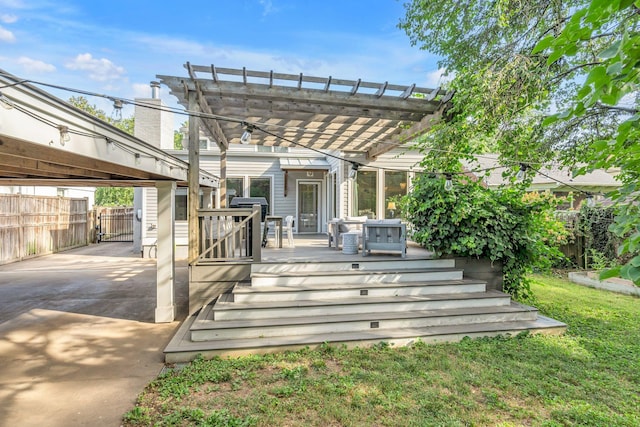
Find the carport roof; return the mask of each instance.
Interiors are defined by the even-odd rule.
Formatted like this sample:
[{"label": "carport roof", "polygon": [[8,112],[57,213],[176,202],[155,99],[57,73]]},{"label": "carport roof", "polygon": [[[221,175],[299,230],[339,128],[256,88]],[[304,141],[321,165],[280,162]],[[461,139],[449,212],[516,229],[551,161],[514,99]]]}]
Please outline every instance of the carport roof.
[{"label": "carport roof", "polygon": [[[18,78],[0,70],[1,103],[0,110],[0,185],[65,186],[154,186],[157,181],[175,181],[180,185],[186,185],[188,164],[156,147],[130,135],[123,131]],[[200,171],[200,186],[218,187],[218,178],[204,171]]]},{"label": "carport roof", "polygon": [[247,124],[256,125],[258,129],[253,134],[251,143],[269,146],[283,146],[296,145],[319,150],[333,150],[347,152],[365,152],[370,159],[409,141],[427,130],[442,114],[453,94],[439,88],[430,88],[363,81],[311,76],[242,69],[218,68],[213,65],[202,66],[185,63],[189,77],[157,75],[160,82],[168,86],[171,92],[185,108],[189,109],[189,92],[194,93],[199,110],[203,113],[202,122],[209,135],[221,148],[239,142]]}]

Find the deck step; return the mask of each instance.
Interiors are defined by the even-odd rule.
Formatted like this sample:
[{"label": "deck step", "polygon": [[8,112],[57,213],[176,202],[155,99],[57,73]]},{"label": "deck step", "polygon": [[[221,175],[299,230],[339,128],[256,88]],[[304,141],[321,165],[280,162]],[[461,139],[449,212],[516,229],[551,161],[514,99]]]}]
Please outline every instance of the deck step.
[{"label": "deck step", "polygon": [[537,309],[511,302],[508,306],[463,308],[437,310],[348,314],[329,316],[312,316],[268,319],[215,321],[211,318],[207,320],[197,319],[191,327],[191,340],[196,341],[275,337],[282,336],[304,336],[308,335],[366,331],[370,329],[385,329],[420,328],[450,325],[535,320],[537,316]]},{"label": "deck step", "polygon": [[371,346],[384,341],[393,346],[404,346],[420,341],[428,343],[460,341],[464,337],[481,337],[503,335],[515,335],[521,332],[557,334],[563,333],[566,328],[565,324],[540,315],[534,320],[437,326],[424,328],[406,328],[390,330],[384,329],[370,329],[365,332],[351,333],[319,334],[303,336],[293,336],[253,339],[215,340],[200,342],[190,341],[190,327],[196,316],[192,316],[180,328],[165,350],[165,359],[167,363],[187,362],[199,355],[209,358],[216,356],[239,356],[251,354],[263,354],[288,350],[295,350],[307,347],[316,347],[327,343],[345,345],[350,348],[358,346]]},{"label": "deck step", "polygon": [[355,270],[366,271],[392,270],[444,268],[455,268],[455,259],[439,259],[417,258],[419,259],[389,260],[365,260],[333,262],[329,261],[323,262],[310,261],[306,262],[274,263],[256,263],[252,264],[251,269],[252,273],[269,273],[273,274],[284,273],[331,272],[342,271],[351,271]]},{"label": "deck step", "polygon": [[263,319],[283,317],[326,316],[355,313],[377,313],[389,311],[412,311],[474,307],[500,306],[509,305],[511,296],[497,291],[489,291],[482,293],[459,293],[455,294],[412,296],[401,296],[390,298],[363,297],[355,298],[347,298],[338,300],[286,301],[239,303],[218,300],[214,306],[215,320]]},{"label": "deck step", "polygon": [[428,281],[393,283],[369,283],[364,285],[360,283],[328,283],[313,285],[283,286],[236,286],[232,292],[234,302],[242,302],[247,303],[254,302],[320,300],[368,297],[378,297],[413,296],[456,293],[484,292],[486,288],[486,282],[476,280],[462,279],[460,280]]},{"label": "deck step", "polygon": [[418,269],[396,270],[382,270],[372,271],[360,270],[325,272],[308,272],[303,274],[295,272],[269,273],[251,273],[251,285],[255,287],[266,286],[303,286],[342,283],[341,284],[399,283],[404,282],[448,280],[463,280],[463,270],[446,269]]}]

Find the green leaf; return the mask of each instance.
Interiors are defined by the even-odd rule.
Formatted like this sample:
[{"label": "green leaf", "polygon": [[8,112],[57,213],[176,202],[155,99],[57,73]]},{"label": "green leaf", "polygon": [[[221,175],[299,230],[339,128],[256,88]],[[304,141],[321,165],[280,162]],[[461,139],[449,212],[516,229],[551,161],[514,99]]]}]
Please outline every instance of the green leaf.
[{"label": "green leaf", "polygon": [[543,126],[547,126],[559,120],[559,117],[556,115],[551,115],[553,116],[549,116],[544,119],[542,124]]},{"label": "green leaf", "polygon": [[618,54],[622,40],[618,40],[615,42],[610,46],[606,49],[602,51],[598,54],[598,57],[604,59],[609,59],[614,57]]},{"label": "green leaf", "polygon": [[555,50],[554,50],[547,59],[547,65],[551,65],[559,59],[564,55],[564,49],[559,48]]},{"label": "green leaf", "polygon": [[595,83],[603,81],[603,80],[607,79],[606,69],[605,67],[600,65],[593,68],[590,72],[586,79],[585,84]]},{"label": "green leaf", "polygon": [[619,61],[613,64],[612,64],[608,67],[607,68],[606,73],[609,75],[614,75],[619,74],[622,72],[623,68],[622,62]]},{"label": "green leaf", "polygon": [[546,49],[551,46],[552,42],[555,41],[555,37],[552,35],[548,35],[539,41],[533,49],[531,53],[534,54],[542,51]]},{"label": "green leaf", "polygon": [[592,86],[586,85],[582,87],[578,93],[577,96],[578,99],[581,99],[589,95],[590,94],[592,89],[591,87]]}]

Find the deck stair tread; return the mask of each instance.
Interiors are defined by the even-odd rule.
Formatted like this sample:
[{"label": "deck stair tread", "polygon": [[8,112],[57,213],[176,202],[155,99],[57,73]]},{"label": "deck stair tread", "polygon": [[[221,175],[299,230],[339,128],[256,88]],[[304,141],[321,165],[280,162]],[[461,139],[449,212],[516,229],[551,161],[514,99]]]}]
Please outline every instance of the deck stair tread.
[{"label": "deck stair tread", "polygon": [[218,300],[214,307],[214,311],[240,310],[255,309],[297,308],[306,307],[335,306],[371,304],[378,304],[385,303],[389,304],[407,302],[436,301],[475,299],[510,298],[509,295],[499,291],[490,290],[485,292],[459,293],[437,294],[414,296],[376,297],[363,296],[356,298],[328,299],[288,301],[258,302],[227,302]]},{"label": "deck stair tread", "polygon": [[325,316],[313,316],[282,318],[230,320],[213,320],[210,307],[207,312],[210,317],[206,318],[198,316],[191,327],[192,330],[247,328],[274,326],[303,325],[310,325],[318,323],[335,323],[365,321],[376,321],[394,319],[406,319],[430,317],[459,316],[478,314],[513,313],[524,312],[537,312],[536,308],[512,302],[511,305],[505,306],[477,307],[470,308],[440,309],[416,311],[387,312],[373,313],[359,313]]},{"label": "deck stair tread", "polygon": [[[415,268],[405,269],[394,268],[390,269],[382,269],[370,270],[358,269],[338,271],[305,271],[302,275],[312,277],[339,276],[343,276],[347,275],[351,276],[365,275],[369,276],[376,275],[401,274],[412,273],[427,273],[450,272],[460,272],[460,269],[452,268]],[[301,277],[301,272],[285,272],[251,272],[251,278],[262,278]]]},{"label": "deck stair tread", "polygon": [[486,284],[486,282],[481,280],[463,279],[453,279],[449,280],[419,281],[385,282],[376,282],[363,284],[345,283],[327,283],[303,285],[298,284],[292,285],[278,285],[254,287],[249,285],[243,285],[234,287],[233,294],[240,294],[276,292],[293,292],[306,291],[329,290],[359,289],[382,288],[407,287],[424,287],[453,285]]},{"label": "deck stair tread", "polygon": [[332,270],[337,271],[351,270],[354,264],[361,266],[361,270],[370,267],[374,267],[373,271],[379,269],[381,265],[403,265],[403,267],[419,265],[417,268],[453,268],[456,262],[452,259],[414,258],[400,260],[396,259],[370,259],[364,258],[356,261],[315,261],[311,260],[307,261],[301,261],[297,260],[289,262],[280,262],[274,263],[270,262],[256,263],[252,264],[252,272],[276,272],[285,270],[290,271],[313,271],[317,268],[321,269],[330,266]]},{"label": "deck stair tread", "polygon": [[215,350],[224,351],[230,351],[239,349],[282,348],[293,345],[300,346],[327,343],[343,343],[352,342],[359,343],[389,341],[411,338],[431,338],[441,336],[445,340],[459,339],[463,336],[485,335],[492,333],[514,333],[527,330],[558,329],[566,328],[565,324],[543,316],[538,316],[537,320],[487,323],[470,324],[447,326],[435,326],[424,328],[406,328],[393,330],[371,329],[366,331],[341,333],[295,336],[261,338],[229,340],[214,340],[198,342],[191,342],[188,337],[190,325],[186,322],[167,347],[164,353],[181,352],[203,352]]},{"label": "deck stair tread", "polygon": [[189,361],[201,353],[207,356],[252,354],[296,349],[330,343],[350,346],[366,346],[384,341],[392,345],[407,345],[421,339],[426,342],[458,341],[466,336],[475,337],[516,334],[523,331],[561,334],[566,328],[565,324],[540,315],[536,308],[512,301],[509,294],[487,288],[487,281],[465,278],[463,270],[455,267],[454,259],[425,260],[423,264],[396,260],[386,261],[371,260],[318,263],[314,261],[276,264],[263,263],[252,265],[251,282],[237,284],[231,292],[222,294],[184,321],[165,350],[165,361],[170,362]]}]

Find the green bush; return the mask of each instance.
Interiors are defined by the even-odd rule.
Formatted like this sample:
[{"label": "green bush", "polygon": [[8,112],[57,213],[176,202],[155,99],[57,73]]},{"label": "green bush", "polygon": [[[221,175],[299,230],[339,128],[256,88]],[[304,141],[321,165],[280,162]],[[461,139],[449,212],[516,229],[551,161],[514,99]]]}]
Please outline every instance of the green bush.
[{"label": "green bush", "polygon": [[554,260],[563,256],[557,247],[565,241],[567,234],[562,223],[556,220],[553,214],[557,201],[554,197],[534,193],[526,194],[522,188],[517,186],[498,190],[490,190],[465,177],[454,177],[455,185],[452,191],[444,190],[444,180],[430,176],[422,176],[414,184],[413,190],[402,203],[403,215],[413,226],[412,240],[441,256],[445,255],[484,258],[503,263],[504,289],[516,297],[527,298],[530,292],[529,283],[526,275],[535,269],[544,270],[550,268]]}]

